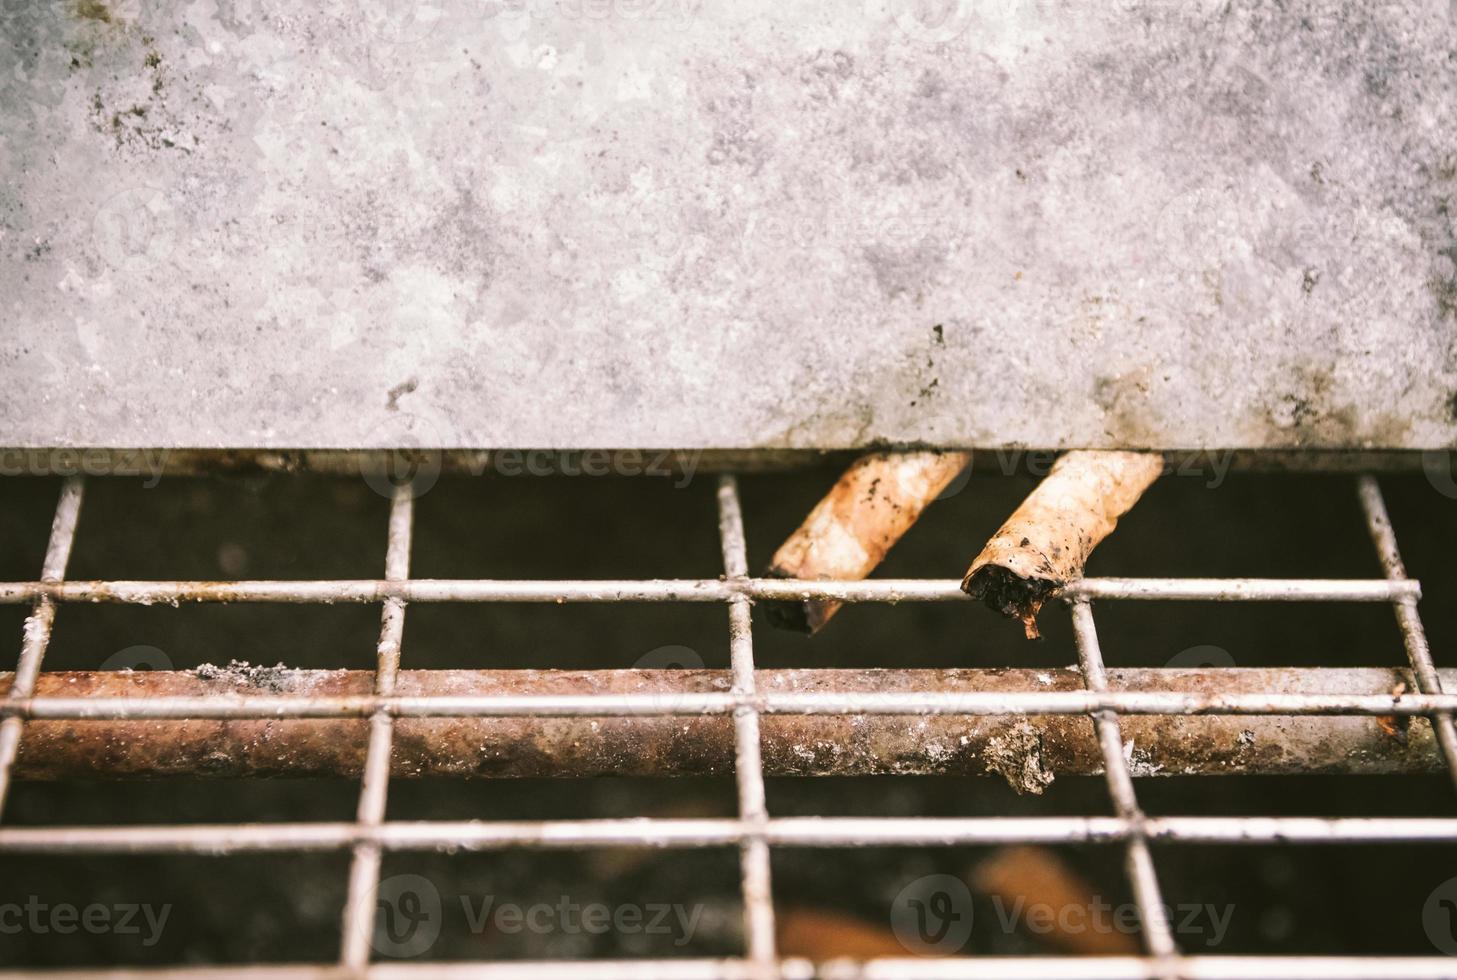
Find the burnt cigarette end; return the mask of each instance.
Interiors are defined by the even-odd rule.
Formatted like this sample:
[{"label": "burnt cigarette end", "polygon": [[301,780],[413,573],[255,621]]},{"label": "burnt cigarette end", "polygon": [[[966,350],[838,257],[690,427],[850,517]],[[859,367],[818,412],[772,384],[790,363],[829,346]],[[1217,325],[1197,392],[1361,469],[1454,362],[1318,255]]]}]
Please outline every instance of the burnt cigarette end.
[{"label": "burnt cigarette end", "polygon": [[1118,519],[1131,508],[1164,469],[1160,454],[1116,451],[1074,451],[1061,456],[1046,477],[993,536],[973,562],[960,588],[1001,614],[1021,621],[1028,639],[1039,638],[1036,617],[1045,600],[1081,577],[1093,548],[1115,529]]},{"label": "burnt cigarette end", "polygon": [[[826,618],[823,608],[824,604],[808,600],[800,601],[772,600],[758,603],[768,623],[776,628],[789,631],[811,634],[820,628]],[[789,579],[795,576],[778,567],[771,567],[767,573],[771,578]]]},{"label": "burnt cigarette end", "polygon": [[1028,640],[1041,638],[1035,619],[1044,602],[1067,583],[1054,579],[1025,578],[1002,566],[989,564],[975,569],[963,581],[961,587],[968,595],[983,602],[987,607],[1009,618],[1021,620]]},{"label": "burnt cigarette end", "polygon": [[[775,554],[767,574],[778,579],[851,581],[863,579],[875,569],[889,550],[970,462],[970,453],[920,451],[901,453],[873,453],[860,458],[843,475]],[[832,600],[764,602],[768,621],[777,627],[814,634],[834,615],[842,603]]]}]

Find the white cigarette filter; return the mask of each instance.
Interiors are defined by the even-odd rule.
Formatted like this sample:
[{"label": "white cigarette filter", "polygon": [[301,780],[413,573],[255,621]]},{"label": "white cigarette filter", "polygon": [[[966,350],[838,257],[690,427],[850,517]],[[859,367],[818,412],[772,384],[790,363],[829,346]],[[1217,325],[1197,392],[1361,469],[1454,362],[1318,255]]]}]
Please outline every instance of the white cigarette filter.
[{"label": "white cigarette filter", "polygon": [[962,581],[962,589],[1008,617],[1021,619],[1028,639],[1039,638],[1036,617],[1044,601],[1070,582],[1080,579],[1093,548],[1113,531],[1119,517],[1128,511],[1163,471],[1163,458],[1157,453],[1113,451],[1073,451],[1060,456],[1048,474],[983,548]]},{"label": "white cigarette filter", "polygon": [[[921,451],[868,454],[855,462],[774,555],[768,575],[781,578],[815,580],[861,580],[873,571],[891,548],[916,521],[924,509],[945,490],[971,461],[970,453]],[[814,634],[839,610],[840,602],[823,600],[773,602],[765,604],[771,624]]]}]

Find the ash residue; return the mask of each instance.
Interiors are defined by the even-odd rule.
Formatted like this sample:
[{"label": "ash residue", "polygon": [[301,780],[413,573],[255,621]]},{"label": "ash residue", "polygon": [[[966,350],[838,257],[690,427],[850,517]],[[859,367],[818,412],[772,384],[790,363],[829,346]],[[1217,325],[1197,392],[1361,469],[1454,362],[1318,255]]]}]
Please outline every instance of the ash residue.
[{"label": "ash residue", "polygon": [[1041,733],[1026,721],[1019,721],[1003,734],[989,739],[983,754],[987,771],[1001,774],[1018,794],[1040,795],[1054,780],[1055,774],[1044,765]]},{"label": "ash residue", "polygon": [[1123,745],[1124,754],[1130,775],[1134,777],[1147,777],[1159,774],[1163,769],[1162,764],[1153,762],[1153,756],[1148,750],[1136,747],[1132,740]]},{"label": "ash residue", "polygon": [[248,686],[275,693],[285,692],[291,687],[289,675],[294,672],[281,663],[272,666],[252,665],[248,662],[233,659],[224,668],[211,664],[200,664],[193,672],[200,680],[228,682],[236,686]]},{"label": "ash residue", "polygon": [[[1007,617],[1022,621],[1027,639],[1037,639],[1039,635],[1035,618],[1046,600],[1066,584],[1052,576],[1052,565],[1044,558],[1042,563],[1050,578],[1024,578],[1010,569],[994,564],[987,564],[973,570],[963,581],[961,589],[974,599],[979,599],[989,608]],[[1021,546],[1026,547],[1028,542],[1024,537]]]},{"label": "ash residue", "polygon": [[[815,627],[811,620],[812,609],[810,601],[784,600],[763,601],[757,604],[769,624],[778,629],[808,634],[814,632]],[[768,577],[786,579],[797,578],[793,573],[777,567],[770,567],[766,573]]]}]

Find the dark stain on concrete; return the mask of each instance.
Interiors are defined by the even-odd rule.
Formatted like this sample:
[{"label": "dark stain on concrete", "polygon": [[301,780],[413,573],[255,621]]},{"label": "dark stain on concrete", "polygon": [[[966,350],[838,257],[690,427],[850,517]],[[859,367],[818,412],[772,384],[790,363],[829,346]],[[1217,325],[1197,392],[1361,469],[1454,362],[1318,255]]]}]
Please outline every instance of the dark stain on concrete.
[{"label": "dark stain on concrete", "polygon": [[78,0],[75,8],[77,18],[107,23],[112,23],[112,17],[109,8],[99,0]]},{"label": "dark stain on concrete", "polygon": [[1148,404],[1153,372],[1149,364],[1115,375],[1097,375],[1093,380],[1093,400],[1104,413],[1104,430],[1112,444],[1137,448],[1158,444],[1158,434],[1150,423],[1153,413]]},{"label": "dark stain on concrete", "polygon": [[398,411],[399,407],[398,402],[401,397],[417,390],[420,381],[415,377],[411,377],[406,380],[392,387],[387,393],[387,408],[393,411]]}]

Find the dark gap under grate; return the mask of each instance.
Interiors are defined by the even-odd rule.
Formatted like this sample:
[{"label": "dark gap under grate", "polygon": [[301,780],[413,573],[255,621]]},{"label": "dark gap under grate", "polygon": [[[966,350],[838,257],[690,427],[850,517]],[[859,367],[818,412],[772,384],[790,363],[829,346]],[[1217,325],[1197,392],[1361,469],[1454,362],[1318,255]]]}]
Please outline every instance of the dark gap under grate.
[{"label": "dark gap under grate", "polygon": [[[550,976],[810,976],[816,965],[778,953],[775,920],[824,909],[885,929],[912,882],[933,874],[956,876],[999,846],[1039,841],[1061,853],[1113,903],[1136,909],[1144,955],[1086,960],[1056,956],[1028,930],[975,930],[962,958],[934,960],[936,976],[1230,976],[1443,975],[1428,907],[1444,893],[1457,826],[1439,775],[1194,777],[1151,771],[1135,737],[1152,712],[1239,711],[1252,722],[1374,724],[1389,714],[1435,762],[1429,714],[1457,709],[1457,697],[1438,693],[1415,600],[1425,593],[1433,639],[1454,637],[1450,506],[1417,477],[1385,477],[1398,518],[1419,529],[1402,568],[1375,480],[1330,476],[1234,476],[1216,490],[1169,478],[1123,522],[1034,646],[961,597],[951,577],[1032,482],[975,478],[930,511],[868,584],[789,584],[752,577],[828,481],[813,471],[746,476],[741,497],[736,480],[446,479],[419,501],[402,488],[386,503],[362,481],[290,476],[170,480],[149,491],[121,479],[92,482],[81,535],[74,535],[83,485],[68,480],[53,512],[54,481],[8,481],[0,527],[11,584],[0,584],[0,614],[33,610],[0,725],[0,910],[35,893],[75,906],[149,889],[186,921],[154,945],[0,931],[0,961],[20,966],[293,963],[299,977],[372,969],[439,974],[438,959]],[[343,719],[368,753],[363,788],[344,779],[136,783],[11,781],[26,726],[87,717],[165,719],[226,713],[239,720],[278,713]],[[875,719],[920,714],[943,725],[1021,710],[1097,721],[1103,777],[1060,774],[1042,796],[1017,796],[1001,779],[964,776],[767,777],[778,719],[810,710]],[[708,776],[447,782],[388,779],[391,756],[409,750],[418,717],[524,718],[542,730],[616,713],[634,726],[723,719],[729,752]],[[177,670],[229,661],[374,671],[374,692],[304,699],[268,678],[227,699],[30,697],[41,670],[116,670],[153,647]],[[727,671],[723,687],[685,695],[513,696],[478,690],[446,702],[396,691],[415,671],[475,668],[609,670],[702,667]],[[1417,693],[1126,693],[1121,668],[1415,668]],[[1079,690],[786,692],[764,669],[1064,668],[1080,662]],[[693,933],[570,929],[474,929],[469,903],[483,898],[527,909],[573,895],[579,904],[697,909]],[[748,625],[752,603],[791,588],[855,600],[828,632],[812,641]],[[418,875],[437,893],[442,936],[420,951],[396,942],[405,893]],[[826,976],[925,976],[927,961],[884,959],[819,967]],[[1199,903],[1235,911],[1220,943],[1185,921]],[[1450,715],[1434,715],[1447,766],[1457,779]],[[974,895],[972,919],[994,923],[999,912]],[[243,582],[218,589],[167,579]],[[50,546],[35,525],[55,517]]]}]

